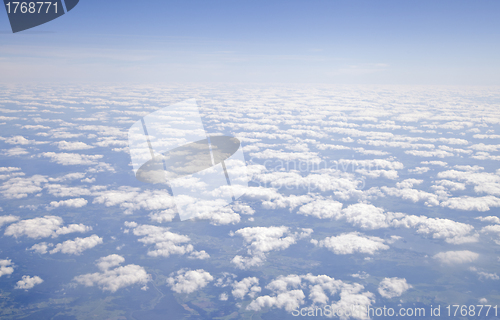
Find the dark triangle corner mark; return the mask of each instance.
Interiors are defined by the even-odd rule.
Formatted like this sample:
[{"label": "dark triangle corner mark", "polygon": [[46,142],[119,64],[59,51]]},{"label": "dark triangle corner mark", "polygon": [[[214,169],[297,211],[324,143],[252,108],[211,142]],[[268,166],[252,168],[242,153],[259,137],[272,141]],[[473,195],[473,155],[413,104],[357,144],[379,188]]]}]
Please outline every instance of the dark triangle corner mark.
[{"label": "dark triangle corner mark", "polygon": [[68,13],[71,10],[78,4],[79,0],[64,0],[65,2],[66,8]]},{"label": "dark triangle corner mark", "polygon": [[[62,0],[51,0],[49,7],[45,6],[49,3],[44,1],[42,7],[32,13],[22,12],[20,5],[14,6],[10,0],[4,0],[4,3],[12,30],[13,34],[25,30],[44,24],[65,14]],[[68,12],[78,4],[79,0],[64,0]],[[20,1],[21,5],[26,3]],[[34,2],[38,4],[42,2]],[[10,2],[10,7],[7,6]]]}]

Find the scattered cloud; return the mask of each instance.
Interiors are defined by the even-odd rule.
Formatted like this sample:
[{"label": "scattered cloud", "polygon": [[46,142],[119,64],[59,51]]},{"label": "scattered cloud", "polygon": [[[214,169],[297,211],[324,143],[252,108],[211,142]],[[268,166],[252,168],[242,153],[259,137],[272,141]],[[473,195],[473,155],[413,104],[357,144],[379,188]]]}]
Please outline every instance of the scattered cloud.
[{"label": "scattered cloud", "polygon": [[249,277],[237,282],[236,280],[232,285],[233,289],[232,291],[232,295],[237,299],[243,299],[247,294],[250,298],[254,298],[257,294],[261,292],[261,287],[258,286],[259,282],[259,279],[255,277]]},{"label": "scattered cloud", "polygon": [[84,251],[92,248],[98,245],[103,243],[103,239],[94,234],[89,237],[85,238],[78,238],[78,237],[73,240],[68,240],[62,243],[57,244],[49,253],[52,254],[59,252],[66,254],[80,255]]},{"label": "scattered cloud", "polygon": [[58,201],[54,201],[50,202],[50,207],[52,208],[65,207],[76,208],[80,208],[86,205],[87,205],[88,201],[83,198],[74,198],[76,199],[71,199]]},{"label": "scattered cloud", "polygon": [[115,292],[122,288],[137,284],[141,284],[145,286],[151,279],[151,277],[143,267],[133,264],[123,266],[119,266],[119,264],[123,263],[125,259],[119,259],[116,254],[101,258],[96,261],[96,264],[101,271],[96,273],[91,273],[78,276],[73,279],[76,283],[88,287],[97,286],[104,291]]},{"label": "scattered cloud", "polygon": [[441,252],[433,256],[433,258],[439,260],[441,263],[451,265],[459,264],[468,263],[472,262],[478,259],[479,255],[477,253],[466,250],[461,250],[463,251],[451,251]]},{"label": "scattered cloud", "polygon": [[405,278],[399,278],[395,277],[393,278],[385,278],[379,283],[378,290],[379,294],[383,297],[389,299],[396,297],[400,297],[401,295],[412,287],[410,284],[408,284]]},{"label": "scattered cloud", "polygon": [[297,239],[302,239],[310,236],[313,231],[312,229],[300,229],[296,232],[291,232],[289,228],[284,226],[278,227],[248,227],[237,230],[234,234],[243,237],[247,249],[247,253],[252,257],[243,257],[239,255],[235,256],[231,262],[241,269],[247,269],[247,268],[261,265],[266,259],[266,254],[272,251],[276,251],[283,250],[296,243]]},{"label": "scattered cloud", "polygon": [[83,233],[92,230],[91,227],[80,224],[71,224],[67,226],[62,226],[63,222],[63,219],[57,216],[47,216],[24,220],[12,224],[6,228],[4,235],[8,236],[12,236],[16,238],[23,236],[35,239],[49,237],[55,238],[63,234],[67,234],[76,232]]},{"label": "scattered cloud", "polygon": [[93,146],[87,145],[86,143],[82,142],[76,142],[58,141],[60,142],[55,142],[55,143],[60,150],[66,150],[71,151],[78,150],[82,150],[91,149],[95,147]]},{"label": "scattered cloud", "polygon": [[386,245],[384,240],[380,238],[367,236],[357,232],[352,232],[350,233],[346,233],[336,236],[328,237],[323,240],[318,241],[314,239],[310,242],[319,247],[324,247],[333,252],[341,255],[357,253],[363,253],[372,255],[380,250],[388,250],[389,246]]},{"label": "scattered cloud", "polygon": [[3,259],[5,260],[0,260],[0,277],[5,275],[9,275],[13,273],[14,271],[13,265],[11,260],[9,259]]},{"label": "scattered cloud", "polygon": [[9,224],[13,222],[15,222],[19,220],[19,217],[17,216],[10,215],[6,215],[4,216],[0,216],[0,227],[2,227],[4,225]]},{"label": "scattered cloud", "polygon": [[52,162],[55,162],[62,165],[97,165],[99,160],[104,156],[100,155],[89,155],[73,153],[61,153],[49,152],[45,152],[40,155],[43,157],[50,158]]},{"label": "scattered cloud", "polygon": [[44,282],[39,276],[35,276],[31,277],[27,275],[23,275],[22,280],[19,280],[16,284],[15,289],[20,289],[27,290],[31,289],[36,285],[38,285]]},{"label": "scattered cloud", "polygon": [[175,293],[176,292],[182,294],[188,294],[196,291],[205,287],[209,282],[213,281],[213,276],[209,273],[202,269],[192,270],[181,269],[175,273],[170,274],[169,278],[167,278],[167,283]]}]

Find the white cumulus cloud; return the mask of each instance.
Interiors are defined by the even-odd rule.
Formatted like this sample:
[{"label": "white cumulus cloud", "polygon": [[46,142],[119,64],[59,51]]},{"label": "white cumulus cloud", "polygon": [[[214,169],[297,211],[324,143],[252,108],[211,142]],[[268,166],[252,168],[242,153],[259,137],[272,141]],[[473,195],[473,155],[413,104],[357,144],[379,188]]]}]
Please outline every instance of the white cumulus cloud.
[{"label": "white cumulus cloud", "polygon": [[[76,276],[73,280],[77,283],[89,287],[95,286],[96,285],[104,291],[115,292],[122,288],[136,284],[146,285],[151,280],[151,276],[146,271],[143,267],[133,264],[122,266],[117,266],[125,261],[122,259],[117,259],[116,255],[112,255],[100,259],[96,261],[97,266],[101,269],[102,272],[92,273]],[[116,267],[113,269],[108,269],[112,267]]]},{"label": "white cumulus cloud", "polygon": [[172,273],[168,279],[167,277],[167,283],[171,288],[174,292],[188,294],[198,290],[206,286],[210,282],[214,280],[213,276],[209,273],[202,269],[192,270],[181,269],[175,273]]},{"label": "white cumulus cloud", "polygon": [[16,237],[25,236],[35,239],[47,237],[58,237],[59,235],[77,232],[83,233],[92,230],[91,227],[80,224],[71,224],[67,226],[62,226],[63,222],[63,219],[57,216],[46,216],[24,220],[15,223],[6,228],[4,235]]},{"label": "white cumulus cloud", "polygon": [[460,251],[451,251],[441,252],[433,256],[433,258],[439,260],[441,263],[446,264],[452,265],[457,264],[469,263],[474,261],[478,259],[479,255],[479,254],[467,250],[464,250]]},{"label": "white cumulus cloud", "polygon": [[345,233],[338,236],[328,237],[319,241],[315,240],[311,240],[312,243],[319,247],[324,247],[336,254],[344,255],[347,254],[360,253],[373,254],[380,250],[386,250],[390,248],[384,242],[384,240],[380,238],[367,236],[357,232],[353,232],[349,233]]},{"label": "white cumulus cloud", "polygon": [[378,289],[379,294],[383,297],[389,299],[401,296],[404,292],[413,287],[409,284],[408,284],[405,278],[400,278],[394,277],[392,278],[386,278],[382,280],[379,284]]},{"label": "white cumulus cloud", "polygon": [[28,290],[32,288],[36,285],[40,284],[44,282],[39,276],[34,276],[32,277],[25,275],[22,278],[22,280],[19,280],[16,284],[15,289],[21,289]]},{"label": "white cumulus cloud", "polygon": [[0,277],[4,275],[9,275],[13,273],[14,271],[13,265],[11,260],[9,259],[3,259],[5,260],[0,260]]}]

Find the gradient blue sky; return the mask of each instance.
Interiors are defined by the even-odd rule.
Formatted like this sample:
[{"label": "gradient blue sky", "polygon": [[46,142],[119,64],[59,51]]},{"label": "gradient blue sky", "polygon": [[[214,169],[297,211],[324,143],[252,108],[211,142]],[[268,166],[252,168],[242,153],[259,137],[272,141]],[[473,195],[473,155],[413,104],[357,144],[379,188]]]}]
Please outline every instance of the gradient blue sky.
[{"label": "gradient blue sky", "polygon": [[162,82],[274,82],[356,84],[397,84],[500,85],[500,1],[244,1],[239,0],[223,1],[113,1],[81,0],[76,8],[60,18],[35,28],[16,34],[11,33],[6,11],[0,12],[0,82],[67,82],[76,83],[103,82],[130,82],[139,83]]}]

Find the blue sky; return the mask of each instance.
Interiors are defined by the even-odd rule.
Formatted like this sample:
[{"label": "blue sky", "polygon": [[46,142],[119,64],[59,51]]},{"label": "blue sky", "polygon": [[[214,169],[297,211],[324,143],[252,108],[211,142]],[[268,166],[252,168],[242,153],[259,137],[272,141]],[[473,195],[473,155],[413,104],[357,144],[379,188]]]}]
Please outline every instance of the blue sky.
[{"label": "blue sky", "polygon": [[366,84],[409,84],[500,85],[500,65],[498,57],[500,38],[499,1],[252,1],[105,1],[81,0],[76,8],[62,17],[39,27],[17,34],[11,34],[6,12],[0,13],[0,82],[69,82],[74,83],[99,82],[272,82]]}]

